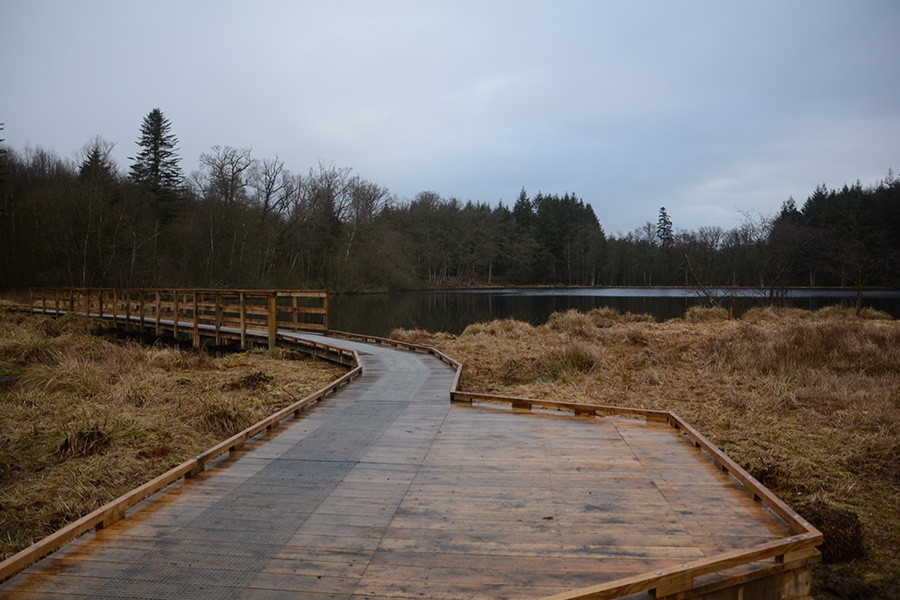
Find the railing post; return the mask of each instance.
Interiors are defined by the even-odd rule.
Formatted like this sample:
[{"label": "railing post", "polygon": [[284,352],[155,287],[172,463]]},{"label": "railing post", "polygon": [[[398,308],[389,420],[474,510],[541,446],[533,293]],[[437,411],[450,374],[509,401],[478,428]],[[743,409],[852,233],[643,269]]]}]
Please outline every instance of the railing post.
[{"label": "railing post", "polygon": [[125,303],[125,326],[124,328],[127,333],[131,325],[131,290],[127,287],[123,292],[123,299]]},{"label": "railing post", "polygon": [[99,315],[98,315],[102,320],[103,316],[103,297],[104,293],[102,288],[101,287],[98,291],[98,311]]},{"label": "railing post", "polygon": [[276,293],[272,292],[268,298],[268,341],[269,349],[273,349],[276,347],[277,327],[277,316]]},{"label": "railing post", "polygon": [[220,334],[222,315],[222,307],[223,303],[221,294],[217,292],[215,295],[215,342],[216,346],[221,346],[221,341]]},{"label": "railing post", "polygon": [[174,304],[173,308],[174,312],[173,319],[173,337],[177,342],[178,336],[179,307],[179,301],[180,291],[176,289],[173,292],[173,300]]},{"label": "railing post", "polygon": [[291,296],[292,318],[292,327],[293,331],[297,331],[298,327],[298,301],[297,296],[292,293]]},{"label": "railing post", "polygon": [[160,321],[161,317],[161,295],[159,289],[156,289],[155,294],[155,335],[158,337],[161,333],[161,325]]},{"label": "railing post", "polygon": [[114,287],[112,292],[113,296],[113,325],[116,329],[118,325],[118,289]]},{"label": "railing post", "polygon": [[246,350],[246,306],[245,301],[246,299],[245,292],[241,291],[239,295],[240,309],[240,346],[242,350]]},{"label": "railing post", "polygon": [[59,317],[60,311],[59,290],[60,289],[56,288],[54,289],[55,303],[55,315]]},{"label": "railing post", "polygon": [[325,311],[323,317],[323,326],[326,333],[329,331],[329,294],[325,290],[323,300],[323,307]]},{"label": "railing post", "polygon": [[143,289],[138,289],[139,301],[139,332],[142,337],[144,333],[145,309],[144,296],[145,294]]},{"label": "railing post", "polygon": [[199,312],[198,291],[194,289],[193,294],[193,346],[195,350],[200,348]]}]

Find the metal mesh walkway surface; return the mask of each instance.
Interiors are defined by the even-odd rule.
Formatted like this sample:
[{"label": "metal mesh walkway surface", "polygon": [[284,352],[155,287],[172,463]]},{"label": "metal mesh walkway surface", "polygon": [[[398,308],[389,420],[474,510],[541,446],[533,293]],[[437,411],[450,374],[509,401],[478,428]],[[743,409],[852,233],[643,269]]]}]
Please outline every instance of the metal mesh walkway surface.
[{"label": "metal mesh walkway surface", "polygon": [[0,586],[1,598],[396,598],[537,597],[671,565],[785,535],[784,523],[730,484],[727,476],[669,427],[625,418],[569,418],[450,405],[448,391],[454,374],[432,356],[353,342],[334,342],[360,351],[364,376],[261,440],[235,453],[218,467],[166,489],[108,528],[86,535]]}]

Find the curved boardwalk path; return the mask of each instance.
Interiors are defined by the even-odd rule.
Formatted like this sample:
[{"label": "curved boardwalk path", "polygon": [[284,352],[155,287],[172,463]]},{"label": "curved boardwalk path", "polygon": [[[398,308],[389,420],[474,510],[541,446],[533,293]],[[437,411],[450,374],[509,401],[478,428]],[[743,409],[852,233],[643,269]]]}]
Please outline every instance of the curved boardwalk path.
[{"label": "curved boardwalk path", "polygon": [[82,537],[0,586],[1,598],[384,598],[537,597],[668,566],[785,535],[782,522],[727,483],[729,478],[668,427],[626,419],[588,419],[481,409],[450,403],[448,390],[454,373],[430,355],[332,339],[328,341],[359,350],[364,370],[361,378],[214,468],[155,495],[109,528]]}]

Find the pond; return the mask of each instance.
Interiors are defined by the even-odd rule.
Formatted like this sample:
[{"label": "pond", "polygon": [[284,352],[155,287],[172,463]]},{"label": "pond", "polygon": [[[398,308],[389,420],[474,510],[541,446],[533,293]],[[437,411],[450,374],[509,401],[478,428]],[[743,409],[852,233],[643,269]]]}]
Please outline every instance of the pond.
[{"label": "pond", "polygon": [[[512,318],[537,324],[543,324],[551,313],[571,309],[586,311],[596,307],[609,306],[622,312],[649,313],[659,321],[681,317],[690,306],[710,304],[699,290],[687,288],[516,288],[512,289],[453,290],[332,295],[330,299],[330,328],[386,337],[393,328],[417,328],[459,334],[471,323],[495,319]],[[856,292],[851,289],[816,289],[796,288],[780,291],[779,297],[772,301],[763,290],[746,288],[706,290],[725,307],[732,306],[736,317],[749,308],[773,303],[813,310],[835,304],[854,305]],[[863,296],[863,305],[887,312],[895,318],[900,317],[900,290],[865,290]]]}]

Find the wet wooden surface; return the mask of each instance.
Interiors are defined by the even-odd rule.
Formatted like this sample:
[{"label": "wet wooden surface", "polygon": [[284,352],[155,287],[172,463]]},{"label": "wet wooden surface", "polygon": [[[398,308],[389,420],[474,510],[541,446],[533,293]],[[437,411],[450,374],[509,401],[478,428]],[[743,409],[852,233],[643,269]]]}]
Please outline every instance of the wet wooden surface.
[{"label": "wet wooden surface", "polygon": [[343,341],[362,352],[364,374],[360,379],[267,437],[226,459],[227,464],[167,489],[109,528],[86,535],[0,586],[2,598],[283,598],[387,598],[538,597],[674,565],[787,535],[783,522],[746,495],[701,452],[670,427],[624,418],[589,418],[451,405],[448,392],[453,373],[432,356]]}]

